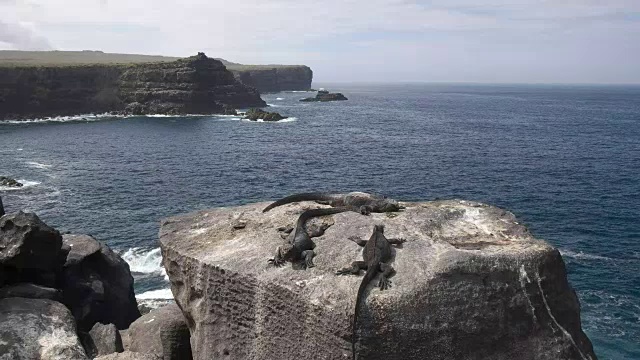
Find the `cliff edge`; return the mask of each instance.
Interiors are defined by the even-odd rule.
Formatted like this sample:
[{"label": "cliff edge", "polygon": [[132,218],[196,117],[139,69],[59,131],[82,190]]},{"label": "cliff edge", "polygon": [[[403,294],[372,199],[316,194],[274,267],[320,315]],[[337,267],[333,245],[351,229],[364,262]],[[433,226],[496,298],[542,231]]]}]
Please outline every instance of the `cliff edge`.
[{"label": "cliff edge", "polygon": [[136,63],[132,64],[56,65],[33,66],[29,65],[0,66],[0,119],[14,119],[112,112],[137,115],[150,114],[223,114],[228,107],[258,107],[266,105],[255,89],[239,83],[220,61],[210,58],[201,53],[189,58],[168,62]]},{"label": "cliff edge", "polygon": [[277,229],[294,223],[303,209],[323,207],[312,203],[290,204],[262,213],[267,203],[207,210],[170,218],[162,222],[160,237],[164,265],[170,278],[172,291],[189,324],[194,359],[222,358],[247,359],[344,359],[351,357],[351,324],[357,292],[362,276],[336,276],[335,271],[362,259],[361,247],[346,238],[353,236],[368,239],[375,224],[384,224],[386,236],[406,238],[404,245],[394,250],[392,288],[382,291],[370,283],[360,315],[356,350],[360,358],[371,359],[596,359],[590,341],[581,329],[579,302],[566,277],[565,265],[558,251],[543,240],[535,239],[508,211],[470,201],[451,200],[403,204],[407,208],[399,213],[363,215],[347,212],[312,220],[329,226],[324,236],[315,238],[315,267],[300,271],[290,264],[280,268],[270,267],[267,261],[284,242]]}]

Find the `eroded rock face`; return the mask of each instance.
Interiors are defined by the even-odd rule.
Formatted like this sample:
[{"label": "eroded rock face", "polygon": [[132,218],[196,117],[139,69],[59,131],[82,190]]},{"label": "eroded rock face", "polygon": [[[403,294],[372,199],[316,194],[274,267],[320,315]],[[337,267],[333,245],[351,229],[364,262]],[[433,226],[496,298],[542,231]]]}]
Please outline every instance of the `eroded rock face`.
[{"label": "eroded rock face", "polygon": [[228,65],[227,67],[232,71],[235,77],[245,85],[255,88],[261,93],[300,90],[308,90],[311,86],[313,76],[313,72],[309,67],[301,65],[297,66],[257,66],[253,65],[243,66]]},{"label": "eroded rock face", "polygon": [[74,318],[65,306],[55,301],[40,299],[12,298],[0,299],[0,360],[29,360],[33,359],[52,360],[63,360],[88,359],[77,337]]},{"label": "eroded rock face", "polygon": [[131,351],[143,353],[154,354],[166,360],[188,360],[192,358],[191,354],[189,330],[181,310],[176,304],[171,304],[151,311],[137,320],[129,327],[128,334],[130,342],[128,349]]},{"label": "eroded rock face", "polygon": [[244,117],[244,118],[252,121],[256,121],[260,120],[268,122],[272,122],[282,120],[288,118],[276,112],[268,112],[261,109],[253,108],[248,110]]},{"label": "eroded rock face", "polygon": [[3,216],[0,220],[0,265],[23,269],[28,269],[50,271],[54,271],[61,266],[60,259],[60,253],[62,245],[62,237],[58,231],[50,227],[43,222],[34,213],[25,213],[21,211],[17,213]]},{"label": "eroded rock face", "polygon": [[[400,213],[362,215],[352,212],[331,215],[332,224],[323,237],[315,239],[315,268],[297,271],[290,265],[280,268],[268,267],[267,260],[283,242],[276,229],[293,223],[305,208],[321,206],[309,203],[285,205],[262,214],[265,203],[229,208],[212,209],[167,219],[161,224],[160,239],[164,261],[174,294],[188,321],[194,359],[226,358],[251,359],[343,359],[351,357],[351,323],[357,290],[362,277],[334,275],[335,271],[361,259],[361,248],[346,238],[353,236],[369,238],[374,224],[384,224],[386,236],[407,238],[403,247],[395,250],[393,288],[382,291],[370,284],[360,316],[357,351],[362,359],[595,359],[590,341],[581,330],[578,300],[567,281],[565,267],[559,252],[544,241],[533,238],[511,213],[479,203],[455,200],[403,204],[408,208]],[[239,218],[247,225],[243,228],[233,228]]]},{"label": "eroded rock face", "polygon": [[0,288],[0,298],[20,297],[34,299],[47,299],[62,302],[62,293],[59,289],[45,287],[29,283],[20,283],[3,287]]},{"label": "eroded rock face", "polygon": [[92,357],[101,356],[124,351],[122,339],[118,330],[113,324],[106,324],[96,323],[89,332],[86,339],[85,348],[88,354]]},{"label": "eroded rock face", "polygon": [[112,251],[108,246],[99,242],[90,236],[69,234],[63,237],[65,245],[70,248],[63,271],[62,287],[65,304],[70,308],[78,323],[78,328],[84,331],[89,331],[96,322],[115,324],[118,329],[126,329],[136,319],[140,316],[133,289],[133,278],[130,272],[128,264],[117,254]]},{"label": "eroded rock face", "polygon": [[260,97],[258,91],[235,80],[234,76],[220,61],[199,54],[191,57],[174,61],[121,65],[89,65],[0,67],[0,103],[6,106],[0,107],[0,119],[21,119],[48,116],[57,116],[113,112],[123,114],[219,114],[225,112],[225,106],[237,108],[259,107],[267,105]]},{"label": "eroded rock face", "polygon": [[134,352],[126,351],[121,353],[115,353],[95,358],[95,360],[163,360],[162,358],[152,354],[146,354]]}]

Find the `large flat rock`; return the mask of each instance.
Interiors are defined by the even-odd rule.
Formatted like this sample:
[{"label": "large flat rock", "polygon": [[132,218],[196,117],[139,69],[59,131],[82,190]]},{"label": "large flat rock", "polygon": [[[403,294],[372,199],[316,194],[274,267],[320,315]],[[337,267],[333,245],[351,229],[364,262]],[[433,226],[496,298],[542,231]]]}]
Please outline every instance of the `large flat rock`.
[{"label": "large flat rock", "polygon": [[191,332],[191,342],[194,359],[226,358],[233,359],[346,359],[351,357],[351,324],[357,292],[362,276],[335,276],[335,271],[361,259],[361,247],[346,238],[353,236],[369,238],[374,224],[385,224],[387,237],[403,237],[408,241],[395,251],[393,287],[385,292],[370,285],[360,316],[357,351],[360,359],[595,359],[590,341],[581,330],[578,300],[567,281],[565,267],[559,252],[543,240],[535,239],[508,211],[474,202],[452,200],[405,204],[407,209],[399,213],[364,216],[352,211],[313,220],[334,223],[322,237],[315,238],[316,267],[301,271],[289,264],[281,268],[269,267],[267,261],[284,242],[276,228],[294,223],[304,209],[322,207],[312,203],[291,204],[262,213],[266,203],[201,211],[164,220],[160,231],[160,242],[174,297],[184,313]]}]

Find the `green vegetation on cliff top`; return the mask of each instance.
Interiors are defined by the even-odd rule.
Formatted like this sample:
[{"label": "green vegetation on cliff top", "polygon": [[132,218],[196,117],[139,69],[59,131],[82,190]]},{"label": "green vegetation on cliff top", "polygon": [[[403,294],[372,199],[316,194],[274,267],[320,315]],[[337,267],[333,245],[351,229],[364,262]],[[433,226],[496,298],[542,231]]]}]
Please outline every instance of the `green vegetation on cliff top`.
[{"label": "green vegetation on cliff top", "polygon": [[[43,66],[47,67],[54,66],[102,65],[108,65],[163,62],[169,62],[181,59],[178,57],[173,57],[154,55],[121,54],[111,53],[106,53],[99,51],[14,51],[0,50],[0,67],[6,67]],[[299,65],[246,65],[230,62],[223,59],[218,59],[230,70],[242,71],[292,67],[301,66]]]}]

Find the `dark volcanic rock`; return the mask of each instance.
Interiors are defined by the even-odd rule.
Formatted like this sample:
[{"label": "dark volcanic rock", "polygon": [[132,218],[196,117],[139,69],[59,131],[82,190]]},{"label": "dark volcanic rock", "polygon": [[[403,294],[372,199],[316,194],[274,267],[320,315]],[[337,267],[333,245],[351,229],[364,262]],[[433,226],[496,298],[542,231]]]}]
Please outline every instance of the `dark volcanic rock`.
[{"label": "dark volcanic rock", "polygon": [[40,299],[9,298],[0,300],[0,360],[29,360],[33,359],[52,360],[65,360],[88,359],[76,334],[76,328],[74,319],[67,308],[63,305],[55,301]]},{"label": "dark volcanic rock", "polygon": [[319,102],[336,101],[340,101],[349,100],[341,93],[330,93],[327,91],[323,90],[319,90],[316,96],[312,98],[305,98],[300,100],[300,101],[305,102]]},{"label": "dark volcanic rock", "polygon": [[62,301],[62,293],[59,289],[45,287],[29,283],[18,283],[20,284],[11,285],[0,288],[0,298],[4,298],[17,297],[35,299],[47,299],[60,302]]},{"label": "dark volcanic rock", "polygon": [[268,112],[261,109],[252,108],[245,114],[244,118],[250,120],[255,121],[262,120],[268,122],[272,122],[282,120],[288,118],[283,116],[276,112]]},{"label": "dark volcanic rock", "polygon": [[61,266],[60,255],[62,244],[62,237],[58,231],[50,227],[40,220],[35,214],[31,213],[18,212],[18,213],[6,215],[0,218],[0,265],[13,267],[19,269],[32,269],[48,271],[55,271]]},{"label": "dark volcanic rock", "polygon": [[171,304],[154,310],[135,321],[130,327],[128,331],[130,343],[129,350],[134,352],[149,353],[164,357],[165,360],[186,360],[191,359],[191,354],[189,330],[185,319],[179,307],[175,304]]},{"label": "dark volcanic rock", "polygon": [[301,65],[299,66],[241,66],[228,65],[227,67],[231,70],[236,78],[244,84],[257,89],[260,93],[301,90],[308,90],[311,86],[313,76],[313,72],[309,67]]},{"label": "dark volcanic rock", "polygon": [[93,357],[107,355],[113,353],[124,352],[123,343],[120,334],[115,325],[111,324],[106,325],[97,322],[90,331],[89,331],[85,348],[90,357]]},{"label": "dark volcanic rock", "polygon": [[2,201],[2,197],[0,195],[0,217],[2,217],[5,213],[5,211],[4,206]]},{"label": "dark volcanic rock", "polygon": [[21,187],[24,185],[23,184],[12,178],[7,177],[3,176],[0,176],[0,186],[11,187]]},{"label": "dark volcanic rock", "polygon": [[84,65],[24,67],[0,67],[0,119],[18,119],[38,117],[114,112],[126,114],[222,114],[226,105],[238,108],[266,105],[256,90],[237,81],[221,62],[201,54],[171,62],[159,62],[124,65]]},{"label": "dark volcanic rock", "polygon": [[[115,324],[118,329],[126,329],[136,319],[140,316],[133,290],[133,280],[127,263],[107,246],[88,236],[72,235],[63,235],[64,243],[71,248],[63,272],[62,286],[64,299],[64,303],[70,308],[78,323],[79,330],[88,331],[97,322]],[[95,251],[97,246],[100,251]]]},{"label": "dark volcanic rock", "polygon": [[[557,249],[533,236],[508,211],[471,201],[450,200],[402,204],[406,209],[391,216],[379,213],[364,216],[349,211],[325,219],[334,223],[324,235],[315,241],[315,267],[302,272],[292,267],[270,268],[264,263],[283,242],[277,229],[292,223],[305,208],[321,206],[307,203],[291,204],[262,213],[267,203],[209,209],[164,220],[159,234],[163,260],[175,298],[188,321],[194,359],[351,359],[352,320],[356,295],[362,276],[334,276],[336,270],[362,259],[362,249],[347,237],[369,238],[374,225],[384,224],[386,236],[407,238],[401,248],[394,249],[392,288],[381,292],[374,281],[369,286],[359,314],[356,350],[361,360],[408,360],[417,359],[452,360],[462,359],[535,360],[595,359],[591,343],[581,329],[578,299],[567,281],[565,265]],[[239,214],[248,222],[242,231],[233,230],[232,224]]]}]

